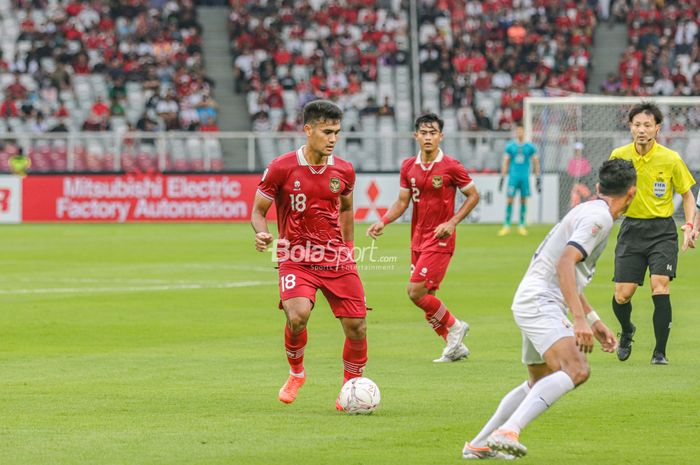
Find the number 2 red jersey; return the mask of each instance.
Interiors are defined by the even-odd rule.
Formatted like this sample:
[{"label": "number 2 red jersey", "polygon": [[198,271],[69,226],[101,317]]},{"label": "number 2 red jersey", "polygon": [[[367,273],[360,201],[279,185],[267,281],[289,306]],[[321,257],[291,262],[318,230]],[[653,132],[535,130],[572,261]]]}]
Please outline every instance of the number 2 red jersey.
[{"label": "number 2 red jersey", "polygon": [[464,167],[458,160],[445,155],[439,150],[437,157],[431,164],[425,165],[421,162],[421,154],[405,160],[402,164],[400,172],[400,188],[411,190],[411,199],[413,203],[413,208],[411,230],[411,250],[422,252],[428,251],[450,253],[454,253],[456,232],[449,237],[444,239],[435,238],[435,230],[437,226],[447,221],[454,216],[456,192],[466,189],[472,185],[473,181]]},{"label": "number 2 red jersey", "polygon": [[279,238],[277,252],[279,261],[285,261],[292,258],[295,263],[322,265],[337,265],[339,256],[341,262],[347,262],[347,249],[343,242],[339,220],[340,196],[347,196],[353,191],[355,180],[355,173],[351,163],[332,155],[328,157],[327,165],[310,167],[304,156],[302,147],[296,151],[287,153],[274,159],[267,168],[258,186],[258,192],[276,204]]}]

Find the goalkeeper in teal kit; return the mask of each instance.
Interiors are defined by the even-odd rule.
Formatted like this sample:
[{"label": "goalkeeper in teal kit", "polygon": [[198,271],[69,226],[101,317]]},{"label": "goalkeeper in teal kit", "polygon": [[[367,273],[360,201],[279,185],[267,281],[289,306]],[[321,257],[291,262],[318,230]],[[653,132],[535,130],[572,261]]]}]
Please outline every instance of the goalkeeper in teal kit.
[{"label": "goalkeeper in teal kit", "polygon": [[497,235],[502,236],[508,235],[510,231],[513,202],[516,192],[520,192],[521,204],[520,208],[518,234],[527,235],[527,230],[525,226],[527,207],[527,201],[530,194],[530,186],[529,179],[531,168],[536,177],[536,190],[541,193],[541,177],[540,164],[535,145],[524,139],[524,129],[521,124],[515,127],[515,139],[508,142],[506,146],[501,171],[501,177],[499,181],[499,193],[502,189],[506,175],[508,175],[506,215],[502,226]]}]

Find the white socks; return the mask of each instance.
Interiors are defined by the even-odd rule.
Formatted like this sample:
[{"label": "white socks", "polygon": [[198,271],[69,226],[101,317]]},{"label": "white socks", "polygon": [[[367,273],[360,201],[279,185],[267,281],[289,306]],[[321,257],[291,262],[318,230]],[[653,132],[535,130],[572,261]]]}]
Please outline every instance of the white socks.
[{"label": "white socks", "polygon": [[518,433],[526,426],[566,393],[572,390],[575,386],[571,378],[565,372],[560,370],[553,373],[539,380],[531,389],[520,405],[500,428]]},{"label": "white socks", "polygon": [[475,447],[486,447],[486,440],[490,434],[505,422],[512,414],[522,402],[530,391],[528,381],[526,381],[515,388],[504,396],[494,414],[474,439],[469,443]]}]

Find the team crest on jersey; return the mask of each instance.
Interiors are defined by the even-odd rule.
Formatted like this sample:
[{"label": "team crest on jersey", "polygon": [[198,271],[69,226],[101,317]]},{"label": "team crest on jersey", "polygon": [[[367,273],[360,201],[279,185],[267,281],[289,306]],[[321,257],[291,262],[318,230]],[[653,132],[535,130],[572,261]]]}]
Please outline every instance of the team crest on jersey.
[{"label": "team crest on jersey", "polygon": [[591,231],[592,236],[596,236],[600,231],[602,229],[602,225],[595,223],[592,228]]},{"label": "team crest on jersey", "polygon": [[340,179],[338,178],[333,177],[331,178],[330,179],[330,190],[334,193],[338,193],[340,190],[341,186]]},{"label": "team crest on jersey", "polygon": [[441,176],[433,176],[432,180],[432,184],[435,189],[442,187],[443,183],[443,177]]},{"label": "team crest on jersey", "polygon": [[295,180],[294,185],[294,190],[296,191],[300,190],[300,187],[301,185],[299,180]]}]

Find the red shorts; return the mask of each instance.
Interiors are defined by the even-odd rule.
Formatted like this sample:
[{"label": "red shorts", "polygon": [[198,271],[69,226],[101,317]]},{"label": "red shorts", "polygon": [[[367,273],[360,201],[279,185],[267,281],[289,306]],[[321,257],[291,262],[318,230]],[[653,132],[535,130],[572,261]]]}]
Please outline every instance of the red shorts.
[{"label": "red shorts", "polygon": [[433,290],[437,290],[447,271],[452,255],[448,253],[432,252],[421,252],[412,250],[410,281],[411,283],[425,282],[426,289]]},{"label": "red shorts", "polygon": [[336,318],[344,317],[353,318],[365,318],[367,310],[364,290],[356,269],[348,270],[343,269],[339,270],[332,266],[328,267],[313,265],[305,265],[296,263],[282,262],[279,268],[280,297],[282,301],[297,297],[305,297],[315,304],[317,290],[320,289],[326,298]]}]

